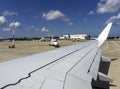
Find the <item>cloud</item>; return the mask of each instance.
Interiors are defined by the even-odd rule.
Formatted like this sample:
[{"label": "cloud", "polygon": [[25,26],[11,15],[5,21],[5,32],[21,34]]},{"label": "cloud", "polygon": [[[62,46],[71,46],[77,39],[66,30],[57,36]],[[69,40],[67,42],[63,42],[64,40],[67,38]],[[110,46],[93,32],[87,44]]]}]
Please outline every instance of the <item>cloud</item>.
[{"label": "cloud", "polygon": [[106,13],[112,13],[118,11],[120,8],[120,0],[100,0],[100,1],[97,6],[98,8],[97,9],[97,13],[101,14]]},{"label": "cloud", "polygon": [[49,30],[45,27],[44,26],[41,30],[41,32],[48,32]]},{"label": "cloud", "polygon": [[[66,17],[65,14],[64,15],[61,11],[57,10],[50,10],[49,12],[45,13],[43,13],[42,17],[46,20],[48,21],[53,20],[60,19],[67,23],[68,23],[68,26],[71,22],[72,23],[69,18]],[[71,23],[71,25],[72,25],[72,24]]]},{"label": "cloud", "polygon": [[69,26],[74,24],[71,22],[68,23]]},{"label": "cloud", "polygon": [[6,19],[4,16],[0,16],[0,25],[1,25],[5,24],[7,20]]},{"label": "cloud", "polygon": [[8,28],[3,28],[3,31],[10,31],[12,29]]},{"label": "cloud", "polygon": [[94,11],[91,11],[87,14],[92,15],[94,14]]},{"label": "cloud", "polygon": [[7,10],[3,12],[3,16],[9,16],[11,13]]},{"label": "cloud", "polygon": [[120,12],[118,15],[110,17],[106,22],[106,24],[112,22],[117,25],[120,24]]},{"label": "cloud", "polygon": [[10,16],[14,14],[14,15],[18,15],[18,13],[14,12],[9,12],[11,11],[7,10],[3,12],[3,16]]},{"label": "cloud", "polygon": [[16,22],[14,23],[10,23],[9,27],[12,29],[16,29],[21,26],[20,22]]},{"label": "cloud", "polygon": [[65,16],[63,13],[58,10],[54,10],[56,11],[52,10],[47,13],[43,13],[43,18],[45,18],[45,20],[53,20],[58,19],[66,17]]}]

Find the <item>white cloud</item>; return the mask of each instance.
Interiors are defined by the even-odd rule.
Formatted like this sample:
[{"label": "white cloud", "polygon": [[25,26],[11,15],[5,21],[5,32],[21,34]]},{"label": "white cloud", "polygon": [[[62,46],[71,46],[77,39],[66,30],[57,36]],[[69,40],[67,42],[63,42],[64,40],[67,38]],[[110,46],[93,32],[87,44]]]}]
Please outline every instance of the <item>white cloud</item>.
[{"label": "white cloud", "polygon": [[53,20],[61,18],[64,18],[65,16],[63,13],[58,10],[52,10],[47,13],[44,13],[43,15],[43,19],[44,18],[47,20]]},{"label": "white cloud", "polygon": [[100,0],[100,3],[99,1],[97,8],[98,6],[97,11],[99,14],[107,13],[111,13],[115,12],[120,9],[120,0]]},{"label": "white cloud", "polygon": [[106,22],[106,24],[110,22],[113,22],[115,24],[120,24],[120,12],[117,16],[113,16],[109,18]]},{"label": "white cloud", "polygon": [[7,10],[3,12],[3,16],[9,16],[11,13]]},{"label": "white cloud", "polygon": [[44,26],[41,30],[41,32],[48,32],[49,30],[45,27]]},{"label": "white cloud", "polygon": [[70,22],[70,19],[69,19],[65,17],[61,19],[66,22]]},{"label": "white cloud", "polygon": [[0,16],[0,25],[1,25],[5,24],[7,20],[6,19],[4,16]]},{"label": "white cloud", "polygon": [[12,29],[8,28],[3,28],[3,31],[10,31]]},{"label": "white cloud", "polygon": [[16,22],[14,23],[10,23],[9,27],[12,29],[18,29],[16,28],[20,27],[21,23],[20,25],[20,22]]},{"label": "white cloud", "polygon": [[69,23],[72,23],[69,18],[66,17],[65,14],[64,15],[61,11],[57,10],[50,10],[49,12],[45,13],[43,13],[42,17],[46,20],[50,21],[51,20],[61,19],[62,20],[67,23],[68,23],[69,26]]},{"label": "white cloud", "polygon": [[92,15],[94,14],[94,11],[91,11],[87,14]]},{"label": "white cloud", "polygon": [[17,15],[19,14],[15,12],[9,12],[11,11],[7,10],[3,12],[3,16],[10,16],[14,14]]}]

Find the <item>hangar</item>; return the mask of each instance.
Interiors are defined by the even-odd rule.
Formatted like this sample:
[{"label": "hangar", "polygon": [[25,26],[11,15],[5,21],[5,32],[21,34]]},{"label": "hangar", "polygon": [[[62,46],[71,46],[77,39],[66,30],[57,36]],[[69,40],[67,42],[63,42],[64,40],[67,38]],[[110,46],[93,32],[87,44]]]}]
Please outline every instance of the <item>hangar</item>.
[{"label": "hangar", "polygon": [[64,35],[61,37],[59,38],[66,39],[75,40],[73,41],[77,40],[81,41],[80,40],[82,41],[83,39],[83,41],[87,39],[88,37],[88,35],[86,34],[67,34],[69,35]]}]

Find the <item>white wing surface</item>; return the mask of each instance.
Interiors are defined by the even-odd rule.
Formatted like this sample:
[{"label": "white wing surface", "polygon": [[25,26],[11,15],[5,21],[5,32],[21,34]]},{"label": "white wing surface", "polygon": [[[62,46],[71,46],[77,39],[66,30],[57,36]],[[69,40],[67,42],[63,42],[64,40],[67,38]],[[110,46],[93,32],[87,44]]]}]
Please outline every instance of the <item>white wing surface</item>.
[{"label": "white wing surface", "polygon": [[[54,50],[29,56],[21,58],[19,58],[9,61],[1,63],[0,64],[0,89],[92,89],[91,83],[92,79],[97,80],[97,79],[99,72],[99,67],[101,59],[101,51],[100,51],[98,46],[101,41],[104,42],[100,39],[101,35],[98,39],[99,40],[95,40],[87,42],[80,44],[70,46],[61,48]],[[105,31],[110,29],[110,27],[106,27],[108,28],[103,31]],[[106,39],[105,33],[107,36],[106,32],[101,33],[104,34],[104,35]],[[111,23],[107,25],[110,26]]]}]

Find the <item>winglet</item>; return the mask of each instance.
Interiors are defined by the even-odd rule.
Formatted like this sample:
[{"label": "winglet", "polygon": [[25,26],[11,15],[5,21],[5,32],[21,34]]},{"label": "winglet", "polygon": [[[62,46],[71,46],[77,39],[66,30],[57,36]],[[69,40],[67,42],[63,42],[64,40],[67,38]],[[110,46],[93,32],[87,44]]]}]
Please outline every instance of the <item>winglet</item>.
[{"label": "winglet", "polygon": [[102,45],[107,38],[112,25],[112,23],[109,23],[101,33],[97,39],[99,43],[98,44],[99,47]]}]

